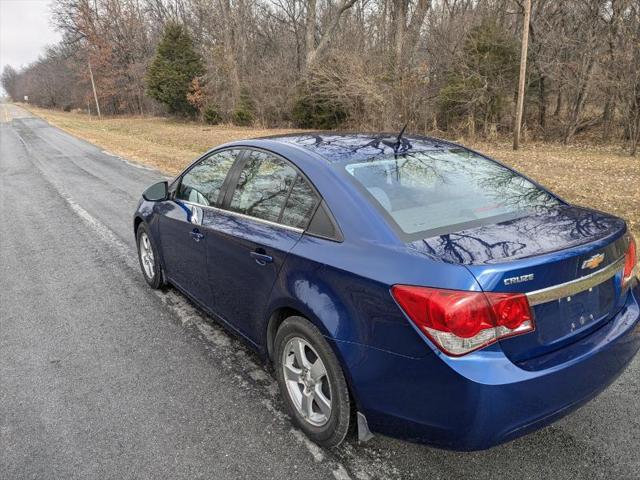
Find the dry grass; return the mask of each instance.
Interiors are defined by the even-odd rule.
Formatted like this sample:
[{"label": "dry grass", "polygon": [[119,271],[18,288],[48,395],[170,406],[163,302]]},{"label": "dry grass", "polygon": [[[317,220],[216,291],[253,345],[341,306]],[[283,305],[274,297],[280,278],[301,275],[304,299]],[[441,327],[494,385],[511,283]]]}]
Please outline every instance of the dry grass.
[{"label": "dry grass", "polygon": [[626,219],[635,236],[640,239],[640,159],[632,157],[613,147],[571,146],[541,143],[527,144],[520,150],[514,153],[510,143],[489,144],[485,143],[477,143],[472,146],[479,151],[498,159],[531,177],[568,201],[612,213]]},{"label": "dry grass", "polygon": [[[613,213],[627,219],[636,236],[640,238],[640,159],[632,158],[613,148],[585,146],[563,146],[555,144],[529,143],[516,153],[508,143],[465,142],[470,146],[502,161],[525,173],[569,201]],[[157,168],[169,174],[177,173],[201,153],[212,147],[232,140],[290,132],[283,129],[259,129],[230,126],[211,126],[162,118],[120,117],[100,120],[90,119],[84,114],[60,112],[29,107],[31,111],[57,126],[123,157]]]},{"label": "dry grass", "polygon": [[217,145],[235,140],[289,132],[293,130],[275,129],[259,129],[226,125],[209,126],[204,124],[157,117],[116,117],[99,119],[79,113],[68,113],[22,105],[33,113],[42,117],[52,124],[68,132],[86,140],[122,157],[156,168],[168,174],[175,174],[179,172],[192,161],[207,150]]}]

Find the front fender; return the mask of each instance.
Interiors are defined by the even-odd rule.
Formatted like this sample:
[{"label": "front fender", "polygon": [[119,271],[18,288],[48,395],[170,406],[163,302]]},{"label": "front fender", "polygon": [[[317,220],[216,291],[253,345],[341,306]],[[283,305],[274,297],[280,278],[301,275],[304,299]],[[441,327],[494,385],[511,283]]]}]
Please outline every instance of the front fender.
[{"label": "front fender", "polygon": [[137,234],[137,228],[142,221],[148,227],[152,242],[153,242],[160,257],[160,262],[164,267],[164,260],[162,256],[161,239],[159,231],[159,223],[158,219],[160,214],[156,209],[161,208],[168,202],[150,202],[141,198],[135,211],[133,217],[133,227],[134,239]]}]

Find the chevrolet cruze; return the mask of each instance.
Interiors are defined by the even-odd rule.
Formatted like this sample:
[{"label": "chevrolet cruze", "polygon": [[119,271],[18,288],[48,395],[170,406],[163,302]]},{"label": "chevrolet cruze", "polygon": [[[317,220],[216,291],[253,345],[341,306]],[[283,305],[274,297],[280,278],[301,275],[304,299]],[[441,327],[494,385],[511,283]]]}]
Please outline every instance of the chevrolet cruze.
[{"label": "chevrolet cruze", "polygon": [[133,218],[142,273],[152,289],[171,284],[250,345],[273,366],[284,403],[294,423],[312,439],[323,446],[339,445],[352,426],[362,440],[376,432],[458,451],[484,449],[542,427],[582,405],[603,390],[625,369],[640,347],[640,298],[635,243],[624,221],[606,213],[571,205],[526,177],[485,156],[455,144],[426,137],[361,134],[309,133],[228,143],[206,153],[169,183],[163,181],[146,189]]}]

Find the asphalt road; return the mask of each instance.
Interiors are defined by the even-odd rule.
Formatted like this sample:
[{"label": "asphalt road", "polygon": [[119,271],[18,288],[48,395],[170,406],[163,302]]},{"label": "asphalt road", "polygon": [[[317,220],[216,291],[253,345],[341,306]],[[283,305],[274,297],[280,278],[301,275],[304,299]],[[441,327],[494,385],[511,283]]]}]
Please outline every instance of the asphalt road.
[{"label": "asphalt road", "polygon": [[139,167],[63,132],[17,107],[0,104],[0,479],[145,478],[359,479],[434,478],[640,478],[640,359],[636,359],[624,375],[601,396],[577,412],[546,429],[490,451],[466,454],[448,452],[380,437],[360,446],[354,439],[329,452],[314,445],[291,426],[278,397],[276,383],[250,350],[211,321],[174,290],[159,294],[148,289],[138,268],[130,217],[143,188],[163,177],[160,173]]}]

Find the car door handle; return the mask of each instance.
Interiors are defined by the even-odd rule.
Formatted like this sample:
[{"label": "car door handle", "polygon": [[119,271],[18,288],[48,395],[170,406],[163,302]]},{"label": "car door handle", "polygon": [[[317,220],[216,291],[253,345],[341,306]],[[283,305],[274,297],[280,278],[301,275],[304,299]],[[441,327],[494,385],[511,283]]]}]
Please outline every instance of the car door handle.
[{"label": "car door handle", "polygon": [[205,237],[203,233],[202,233],[197,229],[193,229],[190,233],[190,234],[194,241],[199,242]]},{"label": "car door handle", "polygon": [[268,256],[264,250],[265,249],[256,249],[255,251],[251,251],[250,253],[251,257],[255,259],[256,263],[263,266],[267,264],[268,263],[272,263],[273,261],[273,257],[269,255]]}]

